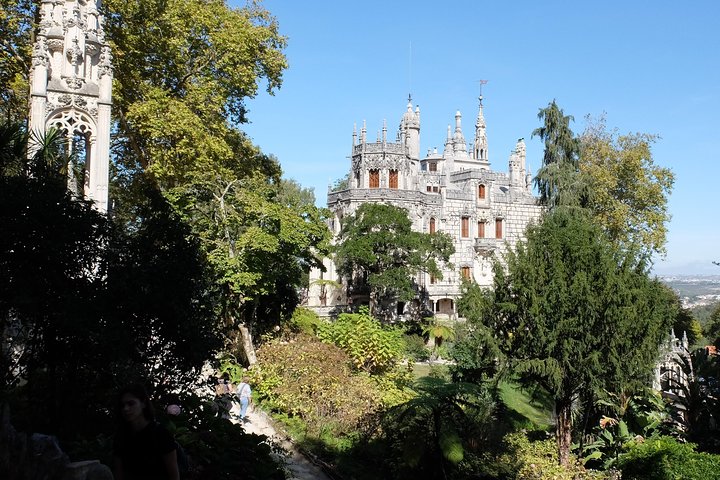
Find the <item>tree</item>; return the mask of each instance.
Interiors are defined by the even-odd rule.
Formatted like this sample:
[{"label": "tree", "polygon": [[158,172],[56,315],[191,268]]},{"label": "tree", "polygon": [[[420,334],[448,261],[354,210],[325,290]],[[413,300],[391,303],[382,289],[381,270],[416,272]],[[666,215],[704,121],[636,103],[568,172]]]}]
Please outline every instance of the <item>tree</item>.
[{"label": "tree", "polygon": [[619,135],[617,131],[608,132],[603,117],[595,121],[588,117],[588,125],[582,136],[577,137],[569,127],[573,117],[565,115],[553,100],[545,109],[541,109],[537,117],[544,123],[532,133],[538,136],[545,142],[543,163],[535,179],[535,184],[540,193],[540,201],[551,209],[560,206],[582,208],[587,209],[615,243],[640,250],[644,253],[663,253],[667,235],[666,225],[669,219],[667,200],[672,188],[674,177],[670,169],[659,167],[653,162],[651,148],[658,136],[642,133]]},{"label": "tree", "polygon": [[642,384],[650,375],[658,350],[658,345],[668,332],[674,315],[672,300],[658,281],[649,279],[644,262],[628,252],[620,252],[587,215],[580,211],[560,208],[545,216],[540,224],[529,227],[526,240],[506,255],[507,269],[495,264],[494,292],[490,309],[482,319],[473,319],[494,332],[494,341],[508,359],[512,367],[523,379],[543,386],[554,398],[557,417],[556,430],[560,462],[567,465],[571,440],[572,402],[580,396],[593,395],[602,389],[614,391]]},{"label": "tree", "polygon": [[537,136],[544,141],[545,146],[542,165],[535,178],[535,186],[539,189],[541,203],[552,208],[558,205],[576,205],[581,203],[582,185],[578,183],[577,174],[580,143],[568,124],[575,119],[571,116],[565,116],[554,100],[547,107],[539,110],[538,117],[543,122],[543,126],[533,130],[532,137]]},{"label": "tree", "polygon": [[595,219],[616,243],[640,246],[647,252],[664,253],[669,217],[667,202],[675,178],[670,169],[658,166],[653,161],[651,147],[659,138],[655,135],[640,133],[619,135],[617,130],[608,131],[603,117],[594,121],[588,118],[588,125],[580,138],[581,150],[579,169],[588,187],[587,206],[593,213]]},{"label": "tree", "polygon": [[157,190],[146,192],[142,224],[127,229],[94,210],[90,202],[71,197],[66,185],[63,135],[45,137],[33,160],[26,157],[27,136],[21,128],[0,128],[2,158],[0,172],[0,221],[8,231],[0,237],[0,329],[3,333],[0,360],[4,399],[9,392],[16,403],[14,413],[26,423],[17,425],[30,431],[48,431],[73,437],[112,428],[106,409],[108,399],[121,384],[148,378],[163,390],[179,390],[196,384],[200,369],[220,346],[216,317],[217,294],[208,265],[200,246]]},{"label": "tree", "polygon": [[106,33],[112,41],[116,83],[113,95],[113,112],[118,120],[116,152],[126,168],[139,168],[151,174],[164,190],[191,181],[193,177],[227,173],[225,168],[242,177],[257,167],[257,162],[247,165],[256,149],[235,126],[247,121],[245,100],[255,96],[263,79],[270,94],[281,85],[282,71],[288,66],[282,51],[286,39],[278,34],[278,24],[267,11],[254,4],[243,8],[229,8],[223,0],[143,0],[135,2],[108,0],[102,4],[106,15]]},{"label": "tree", "polygon": [[16,122],[24,119],[27,114],[28,96],[29,90],[28,79],[31,63],[31,57],[32,45],[30,40],[34,24],[34,19],[37,3],[30,0],[0,0],[0,117],[2,122]]},{"label": "tree", "polygon": [[371,314],[377,314],[376,310],[380,310],[387,319],[390,315],[388,308],[396,301],[408,301],[414,298],[416,294],[413,276],[420,272],[426,272],[438,278],[442,278],[441,266],[448,264],[450,255],[455,252],[451,238],[446,234],[441,232],[429,234],[414,231],[406,210],[391,205],[366,203],[361,205],[354,214],[345,218],[338,239],[338,244],[335,251],[335,261],[339,273],[360,289],[369,286]]}]

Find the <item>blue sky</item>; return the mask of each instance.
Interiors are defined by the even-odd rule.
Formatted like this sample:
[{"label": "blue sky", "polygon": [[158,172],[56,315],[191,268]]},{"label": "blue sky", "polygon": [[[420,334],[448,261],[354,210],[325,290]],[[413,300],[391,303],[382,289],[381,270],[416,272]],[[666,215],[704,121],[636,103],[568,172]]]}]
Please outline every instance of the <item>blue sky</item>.
[{"label": "blue sky", "polygon": [[243,128],[264,151],[278,156],[286,176],[314,189],[319,204],[324,206],[328,184],[348,172],[352,129],[367,120],[368,136],[372,141],[386,118],[390,135],[394,136],[410,92],[421,111],[421,152],[434,147],[441,149],[456,110],[462,111],[465,136],[470,138],[477,110],[480,78],[489,80],[483,90],[491,166],[496,170],[507,171],[508,155],[519,137],[527,139],[529,168],[538,169],[543,149],[540,140],[529,136],[538,125],[537,112],[555,98],[565,113],[575,116],[574,131],[583,131],[586,115],[606,115],[607,125],[625,132],[655,133],[662,137],[653,149],[655,163],[673,169],[677,179],[668,205],[672,215],[666,259],[655,263],[655,273],[720,274],[711,261],[720,259],[720,224],[718,220],[720,163],[720,2],[620,1],[591,2],[551,1],[488,2],[484,1],[321,1],[267,0],[262,3],[277,18],[281,33],[288,37],[287,55],[289,63],[281,89],[272,96],[262,93],[248,102],[250,123]]}]

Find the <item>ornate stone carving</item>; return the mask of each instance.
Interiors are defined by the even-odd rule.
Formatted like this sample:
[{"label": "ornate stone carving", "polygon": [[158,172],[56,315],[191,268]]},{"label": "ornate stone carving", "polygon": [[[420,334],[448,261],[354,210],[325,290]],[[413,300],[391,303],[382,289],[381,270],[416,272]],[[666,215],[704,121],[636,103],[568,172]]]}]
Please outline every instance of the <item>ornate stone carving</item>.
[{"label": "ornate stone carving", "polygon": [[34,67],[41,66],[47,66],[49,59],[47,51],[47,45],[45,37],[39,36],[33,48],[32,59],[33,65]]},{"label": "ornate stone carving", "polygon": [[98,76],[101,78],[106,75],[110,75],[111,77],[113,71],[111,62],[112,56],[109,45],[104,45],[101,50],[100,58],[98,64],[99,72]]},{"label": "ornate stone carving", "polygon": [[97,55],[100,50],[97,45],[86,43],[85,48],[85,53],[90,56],[93,57]]},{"label": "ornate stone carving", "polygon": [[50,39],[47,43],[49,51],[52,52],[62,51],[64,47],[64,41],[61,39]]}]

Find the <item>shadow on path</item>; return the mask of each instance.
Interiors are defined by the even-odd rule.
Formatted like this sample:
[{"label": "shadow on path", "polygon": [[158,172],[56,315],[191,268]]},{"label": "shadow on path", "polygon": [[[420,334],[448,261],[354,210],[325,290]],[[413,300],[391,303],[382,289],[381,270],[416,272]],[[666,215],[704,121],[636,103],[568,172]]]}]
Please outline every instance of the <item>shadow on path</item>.
[{"label": "shadow on path", "polygon": [[[289,474],[289,479],[296,480],[332,480],[320,467],[312,463],[309,459],[299,452],[295,445],[282,435],[277,433],[270,419],[266,413],[252,405],[247,411],[249,422],[244,422],[243,427],[246,432],[263,435],[267,436],[273,443],[282,447],[288,454],[280,459],[284,464]],[[241,423],[238,419],[239,407],[236,403],[230,413],[232,423]]]}]

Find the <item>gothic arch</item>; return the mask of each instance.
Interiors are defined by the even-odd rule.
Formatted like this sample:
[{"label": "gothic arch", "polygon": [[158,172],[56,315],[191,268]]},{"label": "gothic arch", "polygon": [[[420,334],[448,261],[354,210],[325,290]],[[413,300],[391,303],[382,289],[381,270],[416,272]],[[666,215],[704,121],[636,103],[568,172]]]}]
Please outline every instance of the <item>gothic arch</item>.
[{"label": "gothic arch", "polygon": [[65,132],[69,136],[77,134],[85,135],[88,140],[94,139],[96,135],[97,129],[96,123],[88,113],[74,107],[70,107],[57,110],[51,113],[46,120],[46,127],[54,127]]}]

